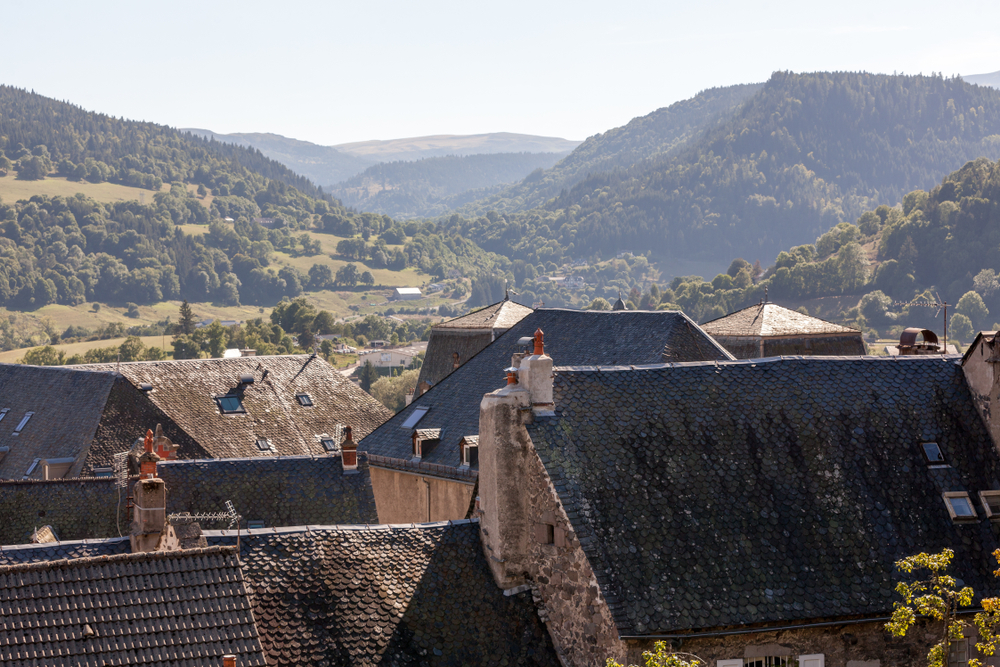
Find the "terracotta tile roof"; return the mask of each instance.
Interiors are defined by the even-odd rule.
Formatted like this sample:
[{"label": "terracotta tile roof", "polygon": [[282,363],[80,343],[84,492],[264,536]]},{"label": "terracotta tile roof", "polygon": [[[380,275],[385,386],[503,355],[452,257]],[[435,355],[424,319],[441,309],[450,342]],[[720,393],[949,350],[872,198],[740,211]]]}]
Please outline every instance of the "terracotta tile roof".
[{"label": "terracotta tile roof", "polygon": [[[730,626],[892,613],[897,577],[893,562],[914,553],[953,548],[957,556],[951,573],[979,592],[993,590],[997,539],[977,497],[979,491],[1000,489],[1000,459],[978,414],[955,357],[853,358],[802,357],[643,369],[556,368],[554,384],[555,417],[538,419],[527,429],[594,570],[622,635],[631,636]],[[980,514],[972,524],[953,524],[941,495],[948,491],[966,491]],[[929,467],[920,446],[925,440],[939,443],[948,466]]]},{"label": "terracotta tile roof", "polygon": [[[115,381],[114,373],[84,373],[63,367],[43,367],[14,364],[0,364],[0,411],[7,410],[0,422],[0,452],[7,448],[6,453],[0,453],[0,478],[22,479],[35,458],[77,458],[94,437],[103,413],[104,407]],[[28,411],[34,413],[19,434],[15,435],[15,430]]]},{"label": "terracotta tile roof", "polygon": [[[478,523],[463,521],[450,524],[372,528],[316,527],[252,531],[241,536],[241,558],[246,578],[252,588],[253,611],[269,666],[326,665],[559,665],[547,631],[538,617],[530,592],[507,596],[494,583],[480,543]],[[233,543],[236,537],[208,533],[209,543]]]},{"label": "terracotta tile roof", "polygon": [[237,654],[239,665],[266,665],[235,549],[215,547],[177,552],[117,555],[6,566],[0,568],[0,662],[11,667],[60,664],[71,665],[134,664],[175,666],[219,663],[223,654]]},{"label": "terracotta tile roof", "polygon": [[423,463],[445,465],[456,469],[460,464],[459,440],[479,432],[479,404],[483,395],[502,386],[505,382],[503,369],[510,365],[512,354],[521,350],[517,345],[518,338],[532,335],[539,327],[545,332],[545,349],[557,365],[612,364],[639,364],[660,363],[668,346],[672,358],[682,361],[732,359],[731,355],[682,313],[673,311],[578,311],[558,309],[540,309],[532,312],[457,370],[419,397],[359,443],[359,450],[391,458],[410,459],[412,429],[403,429],[402,424],[419,408],[430,408],[415,427],[443,429],[441,441],[422,459]]},{"label": "terracotta tile roof", "polygon": [[[369,433],[392,414],[384,406],[339,373],[321,358],[308,355],[288,355],[194,360],[86,365],[77,368],[94,371],[118,370],[134,385],[151,384],[154,389],[144,395],[214,458],[267,457],[278,455],[325,455],[316,435],[332,432],[338,424],[352,426],[357,439]],[[221,414],[215,397],[238,391],[242,375],[253,375],[254,382],[239,389],[244,414]],[[299,393],[309,393],[314,406],[301,406],[294,396]],[[268,439],[273,449],[265,452],[256,446],[257,439]]]},{"label": "terracotta tile roof", "polygon": [[[245,526],[247,521],[263,521],[265,526],[320,524],[377,524],[377,516],[366,454],[360,454],[356,474],[343,475],[340,455],[316,457],[275,457],[246,459],[190,460],[159,463],[158,474],[167,484],[167,509],[169,513],[212,513],[225,511],[225,501],[232,501]],[[119,492],[111,478],[46,481],[0,481],[0,544],[25,544],[34,528],[50,524],[61,541],[113,537],[128,532],[131,518],[125,510],[127,491]],[[221,527],[216,524],[203,524],[203,528]]]},{"label": "terracotta tile roof", "polygon": [[761,337],[824,334],[860,334],[858,330],[797,312],[772,303],[755,305],[736,311],[725,316],[702,324],[702,328],[712,336],[748,336]]}]

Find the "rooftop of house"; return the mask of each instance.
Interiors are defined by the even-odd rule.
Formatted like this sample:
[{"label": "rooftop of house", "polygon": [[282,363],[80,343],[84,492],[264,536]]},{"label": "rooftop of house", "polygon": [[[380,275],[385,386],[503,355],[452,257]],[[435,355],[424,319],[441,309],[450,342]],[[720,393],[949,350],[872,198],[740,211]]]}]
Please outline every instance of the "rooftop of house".
[{"label": "rooftop of house", "polygon": [[[479,405],[481,396],[505,384],[503,369],[510,365],[512,354],[523,349],[517,345],[519,338],[532,336],[537,328],[545,332],[545,350],[560,364],[645,364],[662,362],[665,354],[679,361],[732,359],[731,355],[680,311],[581,311],[557,309],[538,309],[525,317],[459,368],[421,395],[359,443],[359,450],[397,459],[410,459],[412,455],[411,435],[414,429],[441,429],[440,441],[422,455],[422,462],[457,467],[461,464],[459,443],[463,437],[479,434]],[[417,420],[418,410],[426,414]]]},{"label": "rooftop of house", "polygon": [[136,664],[179,667],[197,664],[219,664],[224,654],[236,654],[239,665],[266,665],[236,550],[229,546],[184,551],[109,555],[0,566],[0,662],[11,667],[47,664],[77,664],[81,665]]},{"label": "rooftop of house", "polygon": [[[466,665],[485,664],[556,666],[560,663],[528,591],[509,595],[495,586],[481,546],[477,522],[460,521],[416,526],[312,526],[244,531],[240,536],[239,572],[234,572],[236,531],[205,531],[210,548],[164,556],[111,556],[106,560],[87,558],[84,563],[128,563],[132,568],[117,587],[131,586],[143,563],[150,583],[171,585],[176,567],[165,572],[161,560],[199,563],[191,582],[199,587],[201,598],[193,605],[195,610],[213,602],[216,596],[235,589],[234,582],[246,582],[256,624],[253,635],[239,624],[240,636],[258,636],[268,666],[384,664]],[[28,545],[0,552],[0,562],[35,562],[21,568],[51,580],[74,561],[44,562],[54,549],[47,545]],[[208,639],[226,635],[233,612],[203,619],[200,636]],[[166,588],[134,612],[147,615],[174,591]],[[227,559],[215,579],[205,580],[199,573],[211,565],[209,556]],[[56,641],[39,630],[30,631],[37,642]],[[242,614],[242,600],[225,598]],[[116,549],[123,540],[107,540],[108,551]],[[77,611],[78,624],[72,630],[79,631],[86,619]],[[95,543],[87,545],[96,556]]]},{"label": "rooftop of house", "polygon": [[15,364],[0,364],[0,468],[0,478],[23,478],[36,458],[76,458],[94,437],[116,379],[112,372],[87,373],[64,367],[46,367]]},{"label": "rooftop of house", "polygon": [[[1000,459],[978,414],[955,357],[851,358],[789,357],[734,362],[679,364],[641,369],[557,367],[554,376],[555,417],[537,419],[527,429],[593,568],[623,637],[826,618],[891,614],[898,576],[893,562],[910,555],[953,548],[957,555],[952,573],[980,593],[994,589],[996,536],[978,493],[1000,489]],[[943,493],[966,493],[977,515],[962,523],[953,521]],[[937,443],[944,461],[933,461],[925,455],[924,443]]]},{"label": "rooftop of house", "polygon": [[465,315],[434,325],[431,330],[466,329],[508,329],[532,312],[532,309],[512,301],[506,299],[485,307]]},{"label": "rooftop of house", "polygon": [[771,303],[762,303],[753,305],[722,317],[702,324],[702,328],[712,336],[742,336],[763,337],[809,335],[828,335],[847,334],[860,335],[860,331],[814,317]]},{"label": "rooftop of house", "polygon": [[[293,525],[366,524],[378,522],[366,455],[358,457],[357,473],[344,475],[340,455],[170,461],[158,464],[157,475],[167,483],[167,513],[217,513],[226,511],[226,501],[231,501],[245,526],[251,521],[268,527]],[[0,546],[27,542],[33,530],[44,525],[51,526],[57,538],[62,541],[113,537],[127,531],[131,518],[125,507],[126,490],[116,488],[114,478],[80,478],[45,481],[0,481]],[[216,528],[227,523],[203,523],[201,528]]]},{"label": "rooftop of house", "polygon": [[[208,458],[266,457],[297,455],[325,455],[319,436],[330,433],[338,425],[353,427],[356,439],[369,433],[391,415],[390,411],[318,356],[306,355],[284,355],[231,358],[87,365],[74,368],[102,372],[117,371],[135,386],[150,385],[152,390],[144,392],[148,399],[173,420],[177,426],[203,447]],[[251,383],[241,382],[244,377],[252,379]]]}]

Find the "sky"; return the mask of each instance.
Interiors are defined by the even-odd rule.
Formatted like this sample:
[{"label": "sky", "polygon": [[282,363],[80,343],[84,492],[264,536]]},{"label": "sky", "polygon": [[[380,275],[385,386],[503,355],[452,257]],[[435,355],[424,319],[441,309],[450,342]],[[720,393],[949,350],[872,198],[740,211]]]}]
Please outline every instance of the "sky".
[{"label": "sky", "polygon": [[324,145],[437,134],[472,134],[503,131],[582,140],[712,87],[763,81],[775,70],[979,74],[1000,70],[1000,2],[979,0],[956,3],[910,1],[681,2],[671,1],[563,2],[459,2],[374,0],[345,2],[269,1],[148,3],[51,0],[47,2],[9,2],[3,11],[1,82],[114,116],[219,132],[271,132]]}]

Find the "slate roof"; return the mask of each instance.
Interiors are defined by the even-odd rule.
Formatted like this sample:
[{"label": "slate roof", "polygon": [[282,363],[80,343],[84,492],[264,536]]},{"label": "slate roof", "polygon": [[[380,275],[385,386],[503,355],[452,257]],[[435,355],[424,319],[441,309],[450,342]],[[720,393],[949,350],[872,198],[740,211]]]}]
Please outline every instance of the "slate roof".
[{"label": "slate roof", "polygon": [[246,521],[263,521],[266,527],[317,524],[374,524],[378,522],[367,459],[363,454],[358,456],[358,473],[344,475],[340,456],[230,459],[167,462],[157,465],[158,476],[166,481],[168,512],[200,513],[225,511],[225,502],[230,499],[246,525]]},{"label": "slate roof", "polygon": [[89,558],[131,553],[130,541],[128,537],[117,537],[100,539],[59,541],[55,543],[36,544],[0,545],[0,566],[53,561],[68,559]]},{"label": "slate roof", "polygon": [[666,347],[677,361],[733,359],[728,353],[684,314],[676,311],[581,311],[558,309],[540,309],[532,312],[458,369],[419,397],[359,443],[359,450],[399,459],[410,459],[412,454],[411,430],[401,426],[418,407],[430,408],[416,427],[442,429],[440,442],[422,459],[422,463],[439,464],[456,468],[461,464],[458,444],[464,436],[479,434],[479,405],[483,395],[505,384],[503,369],[510,365],[512,354],[521,350],[516,344],[519,338],[532,335],[540,327],[545,333],[545,349],[557,365],[616,364],[638,364],[661,363]]},{"label": "slate roof", "polygon": [[454,370],[455,359],[454,354],[458,354],[458,363],[463,364],[492,342],[498,336],[532,312],[532,309],[505,299],[475,312],[432,326],[425,357],[417,381],[418,386],[425,382],[431,385],[437,384]]},{"label": "slate roof", "polygon": [[788,309],[773,303],[756,304],[729,314],[725,316],[702,324],[702,328],[712,336],[750,336],[761,337],[824,334],[859,334],[859,330],[833,323]]},{"label": "slate roof", "polygon": [[[507,596],[495,585],[481,546],[478,523],[464,521],[411,527],[303,527],[281,530],[254,530],[241,536],[241,559],[253,601],[253,611],[269,665],[427,665],[431,666],[496,665],[560,665],[547,631],[539,619],[530,592]],[[210,543],[235,543],[235,534],[207,533]]]},{"label": "slate roof", "polygon": [[[77,458],[95,435],[107,400],[115,381],[114,373],[84,373],[61,367],[43,367],[14,364],[0,364],[0,410],[7,410],[0,422],[0,450],[7,448],[6,454],[0,455],[0,478],[22,478],[35,458]],[[15,429],[28,411],[34,414],[19,434],[15,435]]]},{"label": "slate roof", "polygon": [[[248,521],[263,521],[267,527],[315,524],[376,524],[377,515],[366,454],[359,454],[357,473],[344,475],[340,456],[191,460],[160,462],[157,475],[167,483],[167,513],[224,513],[226,500],[232,501],[245,527]],[[51,525],[60,540],[108,538],[128,533],[131,517],[126,510],[126,490],[119,491],[112,478],[79,478],[44,481],[0,481],[0,545],[23,544],[37,526]],[[202,528],[219,527],[217,523],[203,523]]]},{"label": "slate roof", "polygon": [[[266,457],[296,455],[325,455],[316,435],[333,432],[338,424],[352,426],[356,438],[370,432],[392,414],[384,406],[339,373],[321,358],[308,355],[285,355],[231,358],[85,365],[76,368],[92,371],[117,370],[136,387],[144,383],[152,384],[153,390],[144,395],[174,421],[178,428],[195,440],[211,458]],[[240,376],[252,374],[255,382],[243,388],[242,399],[245,414],[221,414],[214,397],[226,394],[238,387]],[[296,393],[309,393],[314,406],[302,406],[295,398]],[[257,439],[269,439],[273,449],[264,452],[255,445]],[[165,434],[173,440],[174,435],[169,431]]]},{"label": "slate roof", "polygon": [[[999,545],[988,520],[954,525],[941,496],[944,491],[968,491],[981,516],[977,491],[1000,489],[1000,459],[976,410],[955,357],[851,358],[802,357],[712,364],[678,364],[656,369],[556,368],[554,386],[555,417],[535,420],[527,429],[585,551],[623,636],[852,616],[883,616],[893,611],[896,560],[923,551],[934,552],[948,546],[956,551],[954,574],[979,592],[995,589],[993,550]],[[929,468],[920,449],[923,441],[938,442],[950,467]]]},{"label": "slate roof", "polygon": [[235,549],[216,547],[179,552],[132,554],[16,565],[0,567],[0,662],[7,666],[136,664],[174,666],[220,664],[223,654],[236,654],[239,665],[266,665]]}]

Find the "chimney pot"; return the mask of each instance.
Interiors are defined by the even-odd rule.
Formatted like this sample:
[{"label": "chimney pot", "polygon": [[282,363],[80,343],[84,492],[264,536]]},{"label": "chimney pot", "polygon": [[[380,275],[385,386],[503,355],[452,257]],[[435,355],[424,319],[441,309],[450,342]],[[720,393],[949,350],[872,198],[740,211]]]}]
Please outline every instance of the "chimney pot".
[{"label": "chimney pot", "polygon": [[341,446],[341,451],[342,465],[344,474],[351,474],[357,470],[357,446],[352,437],[352,428],[348,426],[345,429],[345,436]]},{"label": "chimney pot", "polygon": [[544,333],[539,327],[534,334],[534,355],[540,356],[544,354],[544,346],[543,342],[544,338]]},{"label": "chimney pot", "polygon": [[231,654],[223,655],[223,667],[236,667],[236,656]]}]

